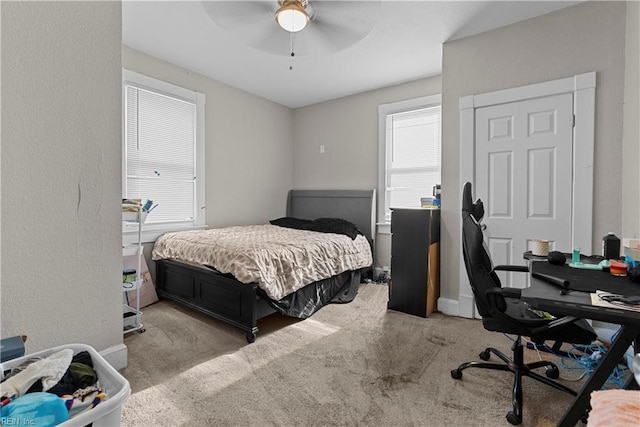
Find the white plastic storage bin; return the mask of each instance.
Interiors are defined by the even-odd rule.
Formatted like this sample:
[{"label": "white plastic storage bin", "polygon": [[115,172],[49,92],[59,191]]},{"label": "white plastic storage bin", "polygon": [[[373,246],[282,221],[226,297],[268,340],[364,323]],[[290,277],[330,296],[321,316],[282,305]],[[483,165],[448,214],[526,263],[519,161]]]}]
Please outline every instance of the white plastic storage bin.
[{"label": "white plastic storage bin", "polygon": [[89,352],[92,360],[94,369],[98,376],[98,385],[107,395],[106,399],[95,407],[79,414],[58,425],[64,427],[82,427],[92,423],[93,427],[109,427],[120,426],[122,406],[131,393],[129,382],[114,368],[92,347],[84,344],[70,344],[52,348],[0,363],[0,376],[4,377],[4,372],[22,364],[27,360],[36,357],[43,358],[64,349],[72,349],[75,355],[83,350]]}]

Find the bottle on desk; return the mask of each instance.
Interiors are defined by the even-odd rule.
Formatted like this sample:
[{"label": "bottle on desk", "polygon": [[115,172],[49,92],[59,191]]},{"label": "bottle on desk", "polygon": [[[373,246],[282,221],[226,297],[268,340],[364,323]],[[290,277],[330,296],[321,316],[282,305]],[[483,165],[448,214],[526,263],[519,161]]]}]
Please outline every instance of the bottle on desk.
[{"label": "bottle on desk", "polygon": [[620,240],[613,232],[609,232],[606,236],[603,237],[603,242],[602,251],[604,259],[608,260],[615,259],[617,260],[620,256]]}]

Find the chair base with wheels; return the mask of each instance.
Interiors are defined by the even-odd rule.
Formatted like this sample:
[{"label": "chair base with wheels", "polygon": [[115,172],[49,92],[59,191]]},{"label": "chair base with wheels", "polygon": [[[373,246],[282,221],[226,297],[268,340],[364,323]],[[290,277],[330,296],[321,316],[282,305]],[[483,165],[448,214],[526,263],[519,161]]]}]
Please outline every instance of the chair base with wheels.
[{"label": "chair base with wheels", "polygon": [[[553,380],[559,378],[559,369],[555,363],[548,361],[539,361],[528,363],[524,363],[524,350],[525,346],[522,342],[522,338],[518,336],[512,346],[513,358],[510,358],[500,351],[491,347],[487,348],[479,354],[479,358],[486,362],[480,362],[474,361],[461,364],[458,368],[451,370],[451,377],[454,379],[462,379],[462,371],[468,368],[479,368],[512,372],[514,376],[513,394],[512,398],[513,402],[513,409],[507,413],[506,417],[509,423],[513,425],[519,425],[522,421],[522,405],[523,399],[522,382],[522,378],[526,376],[535,380],[572,395],[577,396],[575,391]],[[488,362],[491,354],[497,356],[503,363]],[[545,376],[539,374],[532,370],[546,367]]]}]

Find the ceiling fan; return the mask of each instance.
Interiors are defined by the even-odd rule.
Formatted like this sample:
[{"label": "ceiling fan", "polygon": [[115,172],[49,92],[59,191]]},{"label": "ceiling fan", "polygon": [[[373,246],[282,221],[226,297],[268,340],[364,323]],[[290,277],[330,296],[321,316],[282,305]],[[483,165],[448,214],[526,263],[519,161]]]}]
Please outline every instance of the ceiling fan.
[{"label": "ceiling fan", "polygon": [[260,50],[275,54],[296,56],[323,55],[338,52],[355,44],[366,37],[373,29],[378,19],[381,0],[359,1],[289,0],[229,1],[209,1],[205,0],[201,3],[209,17],[233,39]]}]

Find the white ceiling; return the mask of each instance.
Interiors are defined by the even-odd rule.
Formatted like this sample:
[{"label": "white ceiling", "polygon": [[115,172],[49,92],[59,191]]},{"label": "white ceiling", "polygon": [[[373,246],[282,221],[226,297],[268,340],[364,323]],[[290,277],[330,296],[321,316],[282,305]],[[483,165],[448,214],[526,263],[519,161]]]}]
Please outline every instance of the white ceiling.
[{"label": "white ceiling", "polygon": [[[289,107],[296,108],[365,91],[441,74],[442,43],[527,19],[572,5],[579,1],[414,1],[392,0],[362,1],[337,1],[309,0],[315,14],[308,27],[292,37],[295,55],[291,58],[289,34],[277,27],[273,17],[277,0],[239,1],[139,1],[123,0],[123,43],[132,48]],[[347,19],[355,23],[353,32],[341,27]]]}]

